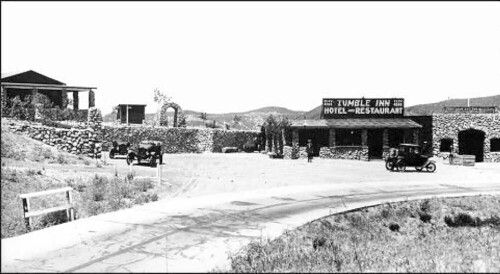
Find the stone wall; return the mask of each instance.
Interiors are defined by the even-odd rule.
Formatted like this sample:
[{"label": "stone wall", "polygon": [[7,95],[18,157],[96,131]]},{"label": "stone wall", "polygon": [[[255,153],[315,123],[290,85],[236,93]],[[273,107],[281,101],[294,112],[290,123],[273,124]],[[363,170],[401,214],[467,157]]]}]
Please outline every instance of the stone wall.
[{"label": "stone wall", "polygon": [[490,152],[490,138],[500,138],[500,114],[433,114],[433,153],[439,157],[449,157],[449,152],[439,152],[441,139],[448,138],[452,138],[455,151],[458,152],[458,135],[460,131],[470,129],[482,130],[485,134],[484,147],[484,161],[500,162],[500,152]]},{"label": "stone wall", "polygon": [[343,159],[362,160],[369,160],[368,153],[368,147],[356,146],[339,146],[335,147],[320,147],[319,157],[324,158]]},{"label": "stone wall", "polygon": [[75,154],[85,155],[94,158],[101,158],[101,144],[98,138],[98,132],[91,128],[81,129],[71,128],[71,129],[46,126],[39,123],[35,123],[25,122],[21,123],[16,121],[16,122],[9,123],[9,128],[16,132],[26,133],[30,137],[62,150]]},{"label": "stone wall", "polygon": [[283,158],[286,159],[298,159],[299,157],[299,147],[296,145],[292,145],[294,146],[284,146],[283,149]]},{"label": "stone wall", "polygon": [[148,126],[104,125],[102,130],[103,138],[103,149],[107,151],[112,141],[128,141],[133,145],[145,140],[150,140],[161,141],[163,152],[168,153],[190,153],[213,152],[221,152],[223,147],[235,147],[242,149],[244,144],[258,135],[259,131],[250,131],[228,130],[205,128],[177,128],[157,126]]}]

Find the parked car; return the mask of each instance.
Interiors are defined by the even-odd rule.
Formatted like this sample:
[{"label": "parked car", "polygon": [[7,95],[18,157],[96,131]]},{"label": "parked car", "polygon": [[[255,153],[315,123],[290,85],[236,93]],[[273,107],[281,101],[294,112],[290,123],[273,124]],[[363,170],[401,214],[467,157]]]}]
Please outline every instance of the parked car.
[{"label": "parked car", "polygon": [[112,143],[112,147],[109,153],[109,158],[113,159],[116,155],[127,155],[130,144],[129,142],[121,142],[113,141]]},{"label": "parked car", "polygon": [[258,150],[258,138],[256,137],[251,140],[248,140],[243,146],[243,151],[248,152],[253,152],[257,150]]},{"label": "parked car", "polygon": [[407,166],[413,167],[419,172],[425,169],[425,170],[429,172],[433,172],[436,170],[436,166],[435,161],[430,159],[432,155],[426,155],[422,154],[421,146],[414,144],[403,144],[405,143],[399,145],[397,150],[390,154],[386,159],[385,165],[387,170],[405,171]]},{"label": "parked car", "polygon": [[163,164],[161,142],[157,141],[151,141],[142,141],[137,145],[132,147],[128,150],[127,157],[127,164],[130,165],[132,164],[134,160],[137,160],[137,163],[147,162],[151,167],[155,167],[157,165],[157,161],[159,161],[160,165]]}]

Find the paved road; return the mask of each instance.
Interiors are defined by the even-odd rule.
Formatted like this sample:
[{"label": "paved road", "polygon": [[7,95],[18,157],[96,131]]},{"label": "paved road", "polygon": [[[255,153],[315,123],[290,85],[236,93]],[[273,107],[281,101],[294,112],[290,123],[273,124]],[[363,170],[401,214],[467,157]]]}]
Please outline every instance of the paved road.
[{"label": "paved road", "polygon": [[386,202],[437,196],[453,196],[487,194],[500,194],[500,186],[495,177],[489,176],[476,181],[471,180],[440,183],[392,182],[384,184],[379,182],[356,184],[327,184],[290,186],[273,188],[264,193],[260,191],[252,191],[163,200],[145,205],[76,221],[52,227],[17,237],[2,240],[2,271],[71,272],[174,272],[209,271],[215,268],[225,269],[229,265],[228,256],[252,240],[276,237],[284,231],[329,214],[363,206]]}]

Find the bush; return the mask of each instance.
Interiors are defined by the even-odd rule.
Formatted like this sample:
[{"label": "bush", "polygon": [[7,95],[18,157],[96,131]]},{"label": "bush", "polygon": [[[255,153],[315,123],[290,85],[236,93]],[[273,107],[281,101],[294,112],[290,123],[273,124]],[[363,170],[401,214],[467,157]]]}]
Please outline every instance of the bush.
[{"label": "bush", "polygon": [[93,201],[100,202],[98,201],[103,201],[107,190],[107,186],[110,184],[107,178],[108,177],[100,176],[96,174],[92,180],[91,184],[91,188],[90,190]]},{"label": "bush", "polygon": [[58,154],[57,157],[57,162],[60,164],[68,164],[68,159],[62,154]]},{"label": "bush", "polygon": [[154,182],[150,179],[136,179],[138,180],[134,180],[136,187],[139,191],[145,192],[150,189],[154,188]]}]

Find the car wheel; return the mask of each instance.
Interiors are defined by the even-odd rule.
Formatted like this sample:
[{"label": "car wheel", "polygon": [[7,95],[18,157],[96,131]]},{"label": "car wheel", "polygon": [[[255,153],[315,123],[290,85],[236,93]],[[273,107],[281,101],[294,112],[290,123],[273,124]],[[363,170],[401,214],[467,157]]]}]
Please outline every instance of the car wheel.
[{"label": "car wheel", "polygon": [[393,166],[393,162],[389,161],[387,161],[385,165],[385,166],[387,170],[391,170]]},{"label": "car wheel", "polygon": [[430,163],[426,166],[426,170],[429,172],[434,172],[436,169],[436,165],[434,163]]},{"label": "car wheel", "polygon": [[127,165],[131,165],[133,162],[134,158],[132,157],[127,156],[126,160],[127,164]]},{"label": "car wheel", "polygon": [[150,166],[152,167],[156,167],[156,158],[155,156],[151,156],[150,161]]},{"label": "car wheel", "polygon": [[110,159],[114,159],[115,154],[114,151],[110,151],[109,153],[109,157]]}]

